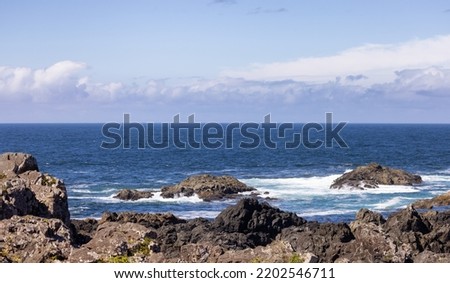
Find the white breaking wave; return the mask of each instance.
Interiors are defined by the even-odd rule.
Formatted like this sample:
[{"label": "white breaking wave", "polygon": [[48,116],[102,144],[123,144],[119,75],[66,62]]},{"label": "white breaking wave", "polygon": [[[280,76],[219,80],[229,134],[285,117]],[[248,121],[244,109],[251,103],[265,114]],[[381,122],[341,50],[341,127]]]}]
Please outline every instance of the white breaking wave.
[{"label": "white breaking wave", "polygon": [[421,191],[417,188],[412,186],[385,185],[381,185],[377,188],[361,190],[355,189],[342,189],[338,190],[329,188],[335,179],[341,176],[340,174],[320,177],[286,178],[268,179],[257,178],[247,179],[241,179],[242,182],[254,187],[260,191],[269,192],[269,196],[278,198],[301,199],[310,196],[341,195],[352,195],[375,194],[413,193]]},{"label": "white breaking wave", "polygon": [[193,196],[189,197],[184,196],[172,198],[165,198],[161,197],[160,192],[154,192],[154,196],[151,198],[140,199],[134,202],[155,202],[174,203],[199,203],[204,201],[201,199],[195,194]]},{"label": "white breaking wave", "polygon": [[407,203],[411,203],[414,199],[415,198],[401,197],[397,196],[389,200],[374,204],[372,207],[377,210],[382,210],[386,209],[399,208],[406,207],[406,204],[402,205],[398,205],[401,203],[405,201],[407,201]]},{"label": "white breaking wave", "polygon": [[313,210],[300,213],[298,213],[299,216],[304,217],[320,216],[335,215],[340,215],[344,214],[355,213],[355,210],[351,210],[335,209],[332,209],[328,210]]},{"label": "white breaking wave", "polygon": [[170,198],[164,198],[160,196],[161,192],[154,192],[154,196],[151,198],[145,198],[134,201],[127,201],[114,198],[115,194],[108,196],[73,196],[69,198],[74,199],[81,199],[90,200],[94,202],[111,203],[153,203],[160,202],[167,203],[195,203],[204,202],[196,195],[189,197],[184,196],[180,197]]},{"label": "white breaking wave", "polygon": [[422,179],[425,183],[430,182],[430,183],[439,182],[450,182],[450,175],[422,175]]},{"label": "white breaking wave", "polygon": [[203,218],[207,218],[212,219],[216,217],[221,212],[219,211],[186,211],[180,212],[174,211],[173,214],[178,217],[185,219]]}]

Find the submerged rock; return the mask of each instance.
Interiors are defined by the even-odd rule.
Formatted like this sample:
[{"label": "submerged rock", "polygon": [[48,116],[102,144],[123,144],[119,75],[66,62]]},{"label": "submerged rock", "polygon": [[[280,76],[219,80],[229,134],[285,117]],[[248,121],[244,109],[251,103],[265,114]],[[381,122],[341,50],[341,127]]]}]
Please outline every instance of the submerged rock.
[{"label": "submerged rock", "polygon": [[152,198],[154,194],[150,191],[141,191],[133,189],[124,189],[120,191],[118,191],[120,192],[113,197],[115,198],[128,201],[134,201],[145,198]]},{"label": "submerged rock", "polygon": [[359,166],[354,170],[343,175],[335,180],[330,187],[332,189],[341,189],[343,188],[360,189],[376,188],[380,185],[409,185],[418,184],[422,182],[421,176],[409,173],[403,170],[384,167],[376,163],[372,163],[366,166]]},{"label": "submerged rock", "polygon": [[246,185],[235,178],[230,176],[215,176],[207,174],[202,175],[197,175],[189,177],[176,185],[163,187],[161,190],[161,196],[164,198],[172,198],[184,196],[189,197],[196,195],[201,199],[205,201],[219,200],[225,198],[236,196],[238,193],[255,191],[255,189]]}]

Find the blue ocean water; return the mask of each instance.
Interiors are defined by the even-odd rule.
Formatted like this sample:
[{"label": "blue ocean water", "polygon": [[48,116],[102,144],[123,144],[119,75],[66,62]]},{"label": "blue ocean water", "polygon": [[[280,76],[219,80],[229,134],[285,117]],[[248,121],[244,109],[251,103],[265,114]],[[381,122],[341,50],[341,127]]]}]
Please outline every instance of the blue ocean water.
[{"label": "blue ocean water", "polygon": [[[196,198],[162,199],[157,195],[152,199],[129,202],[119,201],[111,197],[121,189],[128,188],[157,190],[162,186],[176,183],[190,175],[204,173],[232,175],[249,185],[268,192],[273,199],[268,202],[282,209],[292,211],[310,220],[327,221],[350,221],[360,208],[364,207],[387,214],[421,198],[427,198],[450,190],[450,125],[408,124],[349,124],[340,132],[349,148],[340,147],[309,149],[302,146],[295,149],[270,149],[263,146],[253,149],[191,149],[180,149],[173,147],[165,149],[137,148],[137,143],[131,145],[131,149],[101,149],[100,144],[106,140],[101,131],[102,124],[0,124],[0,152],[10,151],[32,153],[37,159],[41,170],[64,180],[68,189],[70,210],[72,218],[99,217],[105,211],[169,212],[184,218],[204,217],[211,218],[237,200],[203,202]],[[385,165],[400,168],[422,175],[424,183],[416,186],[382,186],[378,189],[359,191],[329,189],[331,182],[345,172],[372,161]]]}]

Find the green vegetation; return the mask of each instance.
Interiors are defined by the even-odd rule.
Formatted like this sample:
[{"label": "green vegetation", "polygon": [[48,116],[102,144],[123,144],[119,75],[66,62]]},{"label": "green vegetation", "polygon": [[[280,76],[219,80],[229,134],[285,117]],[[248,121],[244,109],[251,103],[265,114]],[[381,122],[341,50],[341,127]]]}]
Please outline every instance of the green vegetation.
[{"label": "green vegetation", "polygon": [[41,185],[46,186],[52,186],[56,184],[57,183],[57,179],[53,177],[45,175],[43,175],[41,179]]},{"label": "green vegetation", "polygon": [[249,262],[252,263],[263,263],[264,262],[263,259],[260,258],[260,257],[256,257],[254,258]]},{"label": "green vegetation", "polygon": [[305,261],[305,259],[298,254],[296,253],[294,253],[288,260],[287,262],[290,263],[304,263]]},{"label": "green vegetation", "polygon": [[138,245],[137,246],[134,250],[133,248],[133,254],[140,254],[146,256],[148,256],[150,253],[150,247],[149,247],[152,242],[151,238],[145,237],[143,242]]},{"label": "green vegetation", "polygon": [[128,256],[114,256],[109,258],[108,263],[129,263],[129,259]]}]

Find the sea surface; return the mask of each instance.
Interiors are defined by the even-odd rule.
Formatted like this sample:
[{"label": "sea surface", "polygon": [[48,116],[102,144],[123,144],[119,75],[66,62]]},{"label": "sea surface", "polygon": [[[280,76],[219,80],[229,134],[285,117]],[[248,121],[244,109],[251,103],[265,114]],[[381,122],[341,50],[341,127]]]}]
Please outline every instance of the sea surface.
[{"label": "sea surface", "polygon": [[[68,190],[71,218],[100,217],[106,211],[169,212],[184,218],[206,217],[213,218],[223,209],[237,201],[235,200],[204,202],[197,198],[162,199],[157,192],[154,198],[132,202],[119,201],[111,196],[125,188],[158,190],[163,186],[176,183],[191,175],[203,173],[234,176],[243,182],[269,194],[272,199],[266,201],[284,210],[292,211],[309,220],[326,221],[350,221],[361,207],[387,214],[401,208],[418,199],[429,198],[450,190],[450,125],[412,124],[349,124],[340,131],[349,148],[343,148],[334,143],[332,148],[322,146],[316,149],[310,149],[303,146],[293,149],[285,149],[282,145],[274,150],[261,145],[253,149],[231,148],[203,149],[169,147],[165,149],[138,148],[136,133],[132,134],[130,148],[102,149],[101,142],[110,141],[102,135],[102,124],[0,124],[0,152],[25,152],[33,154],[37,159],[41,171],[49,173],[65,181]],[[423,176],[423,184],[412,186],[382,186],[376,189],[360,190],[329,190],[332,181],[347,171],[371,162],[404,169]],[[323,137],[318,132],[311,140]]]}]

